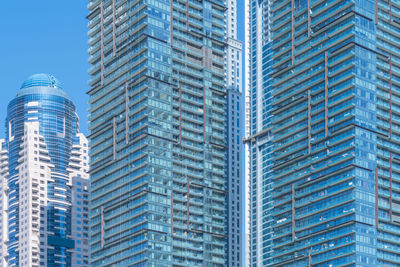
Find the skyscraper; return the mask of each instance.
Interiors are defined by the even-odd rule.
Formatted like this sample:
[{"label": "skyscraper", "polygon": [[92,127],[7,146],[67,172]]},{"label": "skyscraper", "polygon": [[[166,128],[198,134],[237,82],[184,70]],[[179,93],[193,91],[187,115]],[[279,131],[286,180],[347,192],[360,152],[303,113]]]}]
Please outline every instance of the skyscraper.
[{"label": "skyscraper", "polygon": [[91,176],[91,264],[97,266],[224,266],[226,262],[227,226],[226,215],[226,99],[225,52],[227,44],[224,1],[172,1],[163,0],[142,2],[97,0],[89,3],[90,88]]},{"label": "skyscraper", "polygon": [[240,91],[231,87],[227,91],[227,136],[226,140],[227,144],[227,167],[226,171],[227,181],[227,221],[226,219],[228,236],[227,243],[227,266],[238,267],[242,267],[242,245],[243,211],[242,204],[244,200],[243,195],[242,155],[243,151],[242,145],[242,95]]},{"label": "skyscraper", "polygon": [[8,189],[7,181],[8,173],[8,157],[7,146],[4,139],[0,139],[0,190],[1,188],[0,195],[0,208],[1,212],[0,221],[0,243],[1,247],[0,252],[0,260],[1,258],[0,267],[7,267],[7,257],[8,253],[7,251],[8,229],[8,215],[7,211],[8,207],[8,193],[7,195]]},{"label": "skyscraper", "polygon": [[2,216],[0,226],[2,250],[2,266],[88,266],[88,159],[88,144],[83,134],[79,133],[78,119],[74,105],[63,90],[60,84],[53,76],[45,74],[37,74],[27,78],[14,99],[9,103],[6,124],[6,140],[1,147],[1,161],[0,184]]},{"label": "skyscraper", "polygon": [[245,153],[246,207],[246,223],[245,227],[246,235],[246,266],[272,266],[272,230],[273,225],[272,210],[273,206],[272,195],[272,183],[271,174],[273,145],[271,127],[272,94],[271,77],[272,58],[270,25],[271,21],[271,0],[260,1],[250,0],[245,3],[246,13],[246,65],[245,80],[246,84],[245,101],[245,143],[246,149]]},{"label": "skyscraper", "polygon": [[243,195],[243,164],[242,123],[243,125],[242,98],[242,43],[238,40],[237,17],[237,0],[226,1],[227,8],[226,13],[226,20],[227,44],[225,57],[226,79],[227,96],[226,97],[227,119],[226,123],[227,127],[227,135],[226,139],[227,145],[227,166],[226,170],[227,182],[227,245],[227,266],[234,267],[241,267],[243,259],[242,250],[243,240],[242,236],[243,224],[243,211],[242,204],[244,200]]},{"label": "skyscraper", "polygon": [[[271,258],[272,266],[398,266],[400,262],[398,241],[400,237],[399,181],[397,176],[400,172],[398,147],[400,118],[397,114],[400,90],[397,82],[400,72],[397,66],[399,58],[397,52],[400,11],[396,1],[347,0],[343,1],[293,1],[275,1],[269,5],[270,13],[269,27],[271,36],[270,49],[273,59],[267,65],[271,79],[271,102],[255,107],[252,101],[249,106],[257,112],[265,108],[271,118],[271,127],[252,132],[248,140],[257,143],[260,135],[266,132],[271,133],[271,154],[266,159],[271,162],[270,168],[263,170],[255,162],[250,162],[250,168],[260,169],[256,178],[271,182],[273,204],[267,205],[259,203],[255,205],[258,210],[272,208],[273,224],[270,240],[273,253],[264,256]],[[261,256],[261,251],[254,251],[252,245],[248,250]],[[252,217],[257,225],[263,222]],[[265,192],[258,192],[258,198]],[[261,266],[254,262],[254,266]]]}]

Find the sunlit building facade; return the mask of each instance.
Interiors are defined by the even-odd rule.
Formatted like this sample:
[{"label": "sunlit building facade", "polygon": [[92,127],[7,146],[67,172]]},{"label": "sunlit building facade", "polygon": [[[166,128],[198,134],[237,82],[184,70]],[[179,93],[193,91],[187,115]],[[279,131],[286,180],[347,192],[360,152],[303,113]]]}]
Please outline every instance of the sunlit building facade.
[{"label": "sunlit building facade", "polygon": [[[2,215],[1,222],[2,262],[4,266],[88,266],[88,258],[89,254],[88,245],[88,191],[89,187],[88,172],[89,167],[88,146],[86,139],[79,131],[78,119],[74,105],[62,88],[60,84],[53,76],[45,74],[35,74],[28,78],[24,83],[14,99],[9,103],[6,121],[6,138],[1,148],[1,162],[0,182]],[[77,213],[75,204],[80,206]]]},{"label": "sunlit building facade", "polygon": [[243,135],[243,115],[242,60],[242,44],[238,39],[238,22],[237,18],[238,4],[236,0],[231,1],[226,1],[226,27],[227,43],[225,57],[225,74],[227,92],[226,99],[227,118],[226,123],[226,138],[227,154],[226,177],[227,195],[226,193],[227,217],[226,223],[227,234],[226,265],[232,267],[241,267],[243,260],[242,248],[243,244],[243,225],[244,211],[243,207],[244,197],[243,153],[243,145],[242,141]]},{"label": "sunlit building facade", "polygon": [[271,73],[272,69],[270,24],[271,18],[271,0],[255,1],[246,1],[246,47],[245,100],[245,163],[246,215],[245,234],[246,238],[244,247],[246,256],[246,266],[272,266],[272,230],[273,225],[272,210],[272,180],[271,176],[272,158],[272,123],[271,119],[272,99]]},{"label": "sunlit building facade", "polygon": [[91,191],[91,210],[90,214],[91,234],[91,266],[225,266],[227,241],[226,184],[226,81],[225,72],[226,26],[225,15],[226,7],[224,1],[154,1],[136,2],[119,0],[97,1],[88,3],[89,35],[90,89],[88,93],[90,97]]},{"label": "sunlit building facade", "polygon": [[[270,266],[398,266],[400,262],[398,241],[400,237],[400,208],[398,150],[400,116],[396,113],[400,88],[397,83],[400,72],[397,66],[399,59],[397,49],[400,11],[398,2],[377,0],[315,1],[280,0],[269,3],[269,24],[271,62],[267,66],[271,80],[271,106],[267,116],[271,117],[270,137],[272,147],[268,158],[271,164],[265,172],[255,161],[250,161],[250,169],[256,168],[259,173],[256,178],[271,184],[272,201],[268,208],[272,209],[272,235],[261,242],[271,242],[272,246],[269,254],[261,255],[259,240],[248,247],[249,255],[257,254],[257,258],[248,266],[263,266],[259,260],[270,258]],[[249,142],[257,143],[264,133],[258,130],[249,136]],[[259,112],[269,104],[255,107],[251,101],[249,106]],[[262,201],[255,204],[257,212],[265,206]],[[259,227],[266,222],[256,218],[256,223]],[[267,191],[261,191],[254,195],[260,197]],[[259,231],[271,229],[265,224]]]},{"label": "sunlit building facade", "polygon": [[0,260],[1,258],[0,265],[2,267],[6,267],[7,265],[8,247],[7,249],[8,231],[8,186],[7,182],[8,172],[8,154],[7,147],[6,143],[4,139],[0,139],[0,191],[0,209],[1,213],[0,220],[0,247],[1,245],[0,254]]}]

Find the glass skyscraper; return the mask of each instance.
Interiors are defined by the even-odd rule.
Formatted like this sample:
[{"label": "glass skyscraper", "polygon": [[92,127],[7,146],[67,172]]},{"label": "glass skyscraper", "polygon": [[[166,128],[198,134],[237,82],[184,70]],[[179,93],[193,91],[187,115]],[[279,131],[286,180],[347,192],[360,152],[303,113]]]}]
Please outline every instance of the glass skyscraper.
[{"label": "glass skyscraper", "polygon": [[90,234],[91,266],[225,266],[227,241],[226,168],[226,123],[227,117],[225,63],[226,37],[225,2],[220,0],[210,1],[189,0],[185,1],[163,0],[132,1],[122,0],[97,0],[89,2],[89,27],[90,97],[91,188]]},{"label": "glass skyscraper", "polygon": [[227,258],[226,265],[232,267],[241,267],[243,260],[242,250],[243,242],[243,220],[244,216],[243,207],[244,196],[243,169],[243,147],[242,138],[243,122],[242,79],[242,44],[238,39],[238,23],[237,16],[238,4],[236,0],[231,1],[226,1],[227,10],[226,11],[226,20],[227,46],[225,51],[226,86],[227,90],[226,101],[227,116],[226,125],[226,144],[227,148],[226,183],[227,196],[226,200],[227,210],[227,218],[226,222],[227,226],[227,248],[226,252]]},{"label": "glass skyscraper", "polygon": [[246,235],[246,243],[244,247],[246,251],[246,266],[272,266],[272,228],[273,224],[272,211],[272,181],[271,177],[272,155],[272,136],[271,129],[272,125],[271,118],[272,102],[271,72],[271,44],[270,23],[271,19],[270,10],[271,0],[259,1],[255,0],[246,2],[246,52],[245,103],[245,153],[246,207],[246,223],[245,227]]},{"label": "glass skyscraper", "polygon": [[78,119],[74,105],[62,88],[60,84],[53,76],[45,74],[37,74],[27,78],[14,99],[9,103],[6,121],[6,139],[2,146],[0,182],[2,216],[0,225],[1,229],[1,249],[2,266],[88,266],[88,164],[88,145],[85,137],[79,132]]},{"label": "glass skyscraper", "polygon": [[[250,63],[248,69],[248,122],[247,141],[249,154],[247,167],[249,183],[249,220],[247,226],[249,266],[400,266],[399,244],[400,236],[400,167],[399,162],[400,118],[397,114],[400,103],[400,84],[397,80],[400,76],[398,48],[400,21],[400,1],[364,0],[319,1],[307,0],[279,0],[275,1],[249,2],[248,14],[249,28],[248,35]],[[264,215],[267,210],[273,211],[271,219]],[[270,96],[270,101],[263,102],[261,96]],[[255,36],[257,29],[265,34]],[[265,150],[260,149],[265,144]]]}]

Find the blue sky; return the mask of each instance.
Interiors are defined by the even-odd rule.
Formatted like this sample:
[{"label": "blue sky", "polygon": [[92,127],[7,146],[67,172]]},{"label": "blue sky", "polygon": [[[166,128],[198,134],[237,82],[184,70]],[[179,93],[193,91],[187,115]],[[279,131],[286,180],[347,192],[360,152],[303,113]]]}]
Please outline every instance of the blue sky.
[{"label": "blue sky", "polygon": [[[88,76],[87,71],[89,67],[87,61],[88,57],[87,50],[87,21],[85,17],[87,13],[86,6],[89,1],[79,0],[22,0],[18,1],[2,1],[2,13],[0,17],[0,34],[1,38],[0,45],[1,56],[0,62],[0,138],[4,136],[4,124],[8,102],[13,98],[24,80],[33,73],[51,73],[63,84],[64,89],[75,103],[80,117],[81,131],[87,134],[87,120],[88,98],[86,94],[88,87]],[[244,40],[244,0],[238,0],[239,39]]]},{"label": "blue sky", "polygon": [[54,75],[62,84],[65,90],[77,106],[82,131],[87,134],[87,104],[88,98],[86,94],[88,87],[87,39],[86,0],[22,0],[18,1],[2,1],[2,13],[0,17],[0,49],[1,53],[0,64],[0,137],[4,137],[4,124],[8,102],[13,98],[24,80],[33,73],[49,73]]}]

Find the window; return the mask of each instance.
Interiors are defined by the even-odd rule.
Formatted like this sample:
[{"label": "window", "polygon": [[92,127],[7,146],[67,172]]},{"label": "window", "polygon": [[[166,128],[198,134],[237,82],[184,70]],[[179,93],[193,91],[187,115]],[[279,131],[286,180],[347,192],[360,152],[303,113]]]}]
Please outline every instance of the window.
[{"label": "window", "polygon": [[56,128],[57,136],[64,137],[65,133],[65,118],[61,116],[58,116],[57,114],[56,121]]},{"label": "window", "polygon": [[14,140],[15,132],[15,119],[13,119],[9,121],[9,127],[8,125],[9,129],[8,129],[9,131],[9,140],[10,142]]}]

